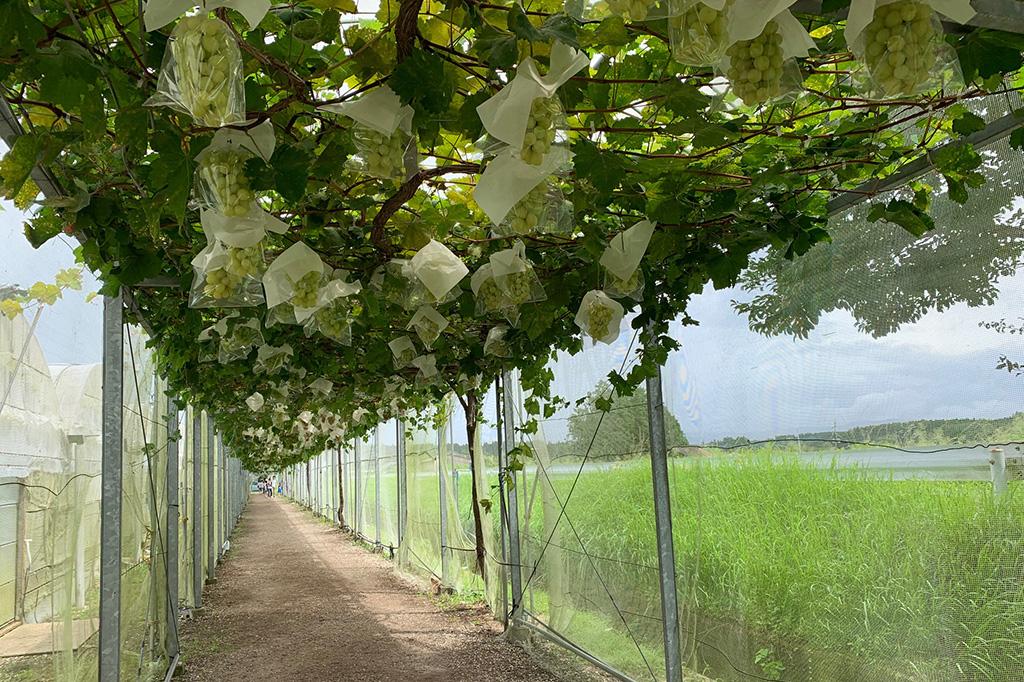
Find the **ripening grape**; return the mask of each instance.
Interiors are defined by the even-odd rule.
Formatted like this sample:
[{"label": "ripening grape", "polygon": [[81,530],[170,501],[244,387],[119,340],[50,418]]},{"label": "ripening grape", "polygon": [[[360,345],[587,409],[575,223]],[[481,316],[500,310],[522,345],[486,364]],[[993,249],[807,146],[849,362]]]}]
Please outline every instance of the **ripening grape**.
[{"label": "ripening grape", "polygon": [[476,298],[480,301],[487,312],[496,311],[511,306],[509,301],[494,279],[489,277],[480,286],[476,294]]},{"label": "ripening grape", "polygon": [[321,275],[320,271],[311,271],[294,283],[291,301],[294,306],[298,308],[314,308],[317,304],[320,285]]},{"label": "ripening grape", "polygon": [[414,347],[404,347],[398,354],[394,356],[396,367],[404,367],[410,364],[418,355]]},{"label": "ripening grape", "polygon": [[635,21],[642,21],[646,19],[648,14],[649,9],[652,3],[647,0],[608,0],[608,5],[611,12],[619,16]]},{"label": "ripening grape", "polygon": [[426,317],[421,317],[416,324],[416,332],[425,345],[429,345],[436,340],[440,333],[440,329],[437,323]]},{"label": "ripening grape", "polygon": [[928,5],[918,2],[909,1],[893,3],[877,7],[872,21],[865,29],[865,59],[872,78],[884,93],[891,96],[916,93],[929,83],[929,77],[937,59],[937,49],[942,37],[933,22],[933,11]]},{"label": "ripening grape", "polygon": [[217,268],[207,272],[205,276],[205,283],[203,289],[204,294],[218,300],[222,300],[231,297],[237,290],[241,282],[241,277],[233,274],[224,268]]},{"label": "ripening grape", "polygon": [[244,216],[250,211],[254,197],[244,170],[244,166],[247,155],[231,150],[216,150],[209,153],[204,159],[200,167],[200,174],[212,194],[216,208],[225,215],[233,217]]},{"label": "ripening grape", "polygon": [[529,234],[536,231],[544,214],[547,197],[547,188],[545,183],[541,183],[520,200],[509,212],[509,223],[513,232],[517,234]]},{"label": "ripening grape", "polygon": [[227,26],[216,18],[201,15],[183,18],[175,29],[171,47],[178,69],[180,94],[182,102],[196,120],[206,126],[217,126],[235,121],[238,117],[233,115],[230,98],[233,79],[239,78],[242,71],[240,51]]},{"label": "ripening grape", "polygon": [[360,130],[355,139],[356,147],[365,161],[368,173],[372,176],[387,180],[401,181],[405,179],[405,167],[404,156],[407,140],[405,133],[401,130],[397,130],[389,136],[371,129],[365,128]]},{"label": "ripening grape", "polygon": [[618,278],[612,275],[612,280],[607,288],[622,295],[630,294],[637,290],[640,286],[640,270],[636,269],[628,279],[624,280]]},{"label": "ripening grape", "polygon": [[231,274],[241,279],[259,274],[263,264],[263,258],[259,246],[244,248],[229,247],[227,251],[229,261],[224,268]]},{"label": "ripening grape", "polygon": [[602,339],[608,336],[610,331],[609,327],[612,317],[612,310],[601,302],[600,299],[595,298],[590,302],[588,311],[589,315],[589,324],[588,333],[595,339]]},{"label": "ripening grape", "polygon": [[782,76],[784,60],[782,46],[782,38],[775,20],[768,23],[760,35],[752,40],[736,42],[726,50],[730,60],[727,76],[736,95],[742,99],[745,104],[752,106],[766,102],[781,93]]},{"label": "ripening grape", "polygon": [[509,273],[504,279],[504,292],[508,302],[514,305],[520,305],[529,301],[532,297],[532,285],[533,281],[532,272],[528,271]]},{"label": "ripening grape", "polygon": [[698,66],[716,63],[719,59],[723,49],[727,43],[727,14],[731,3],[727,3],[722,10],[717,10],[698,0],[680,15],[675,17],[670,17],[670,24],[673,54],[674,59],[680,63]]},{"label": "ripening grape", "polygon": [[555,119],[557,112],[557,102],[552,98],[539,97],[534,99],[532,103],[520,156],[525,163],[533,165],[540,165],[544,157],[550,150],[556,136]]},{"label": "ripening grape", "polygon": [[321,309],[314,313],[314,320],[321,334],[340,342],[350,342],[350,325],[349,306],[343,301],[337,301],[332,304]]}]

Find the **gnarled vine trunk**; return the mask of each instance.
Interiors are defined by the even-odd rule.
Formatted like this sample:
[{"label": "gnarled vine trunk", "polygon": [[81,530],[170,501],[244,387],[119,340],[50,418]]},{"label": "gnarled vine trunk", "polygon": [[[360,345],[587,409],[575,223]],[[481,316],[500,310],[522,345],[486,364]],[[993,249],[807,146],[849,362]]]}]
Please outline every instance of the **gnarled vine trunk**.
[{"label": "gnarled vine trunk", "polygon": [[481,510],[479,501],[476,459],[478,455],[476,439],[479,415],[479,405],[477,388],[467,390],[461,402],[465,411],[468,448],[470,461],[471,475],[472,508],[474,521],[476,562],[479,574],[486,580],[486,571],[485,562],[486,552]]}]

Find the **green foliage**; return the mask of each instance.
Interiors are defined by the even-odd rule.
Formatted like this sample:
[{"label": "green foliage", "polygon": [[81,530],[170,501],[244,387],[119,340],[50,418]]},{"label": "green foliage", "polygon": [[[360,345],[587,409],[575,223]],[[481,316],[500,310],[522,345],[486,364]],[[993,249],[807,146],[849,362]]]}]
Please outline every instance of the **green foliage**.
[{"label": "green foliage", "polygon": [[[196,157],[209,144],[213,131],[172,108],[147,106],[172,26],[139,36],[136,4],[116,2],[87,9],[54,0],[0,0],[0,81],[26,133],[0,161],[0,193],[26,206],[35,196],[29,177],[33,164],[45,164],[71,196],[36,213],[25,229],[35,246],[69,226],[82,238],[81,259],[101,276],[104,293],[131,286],[134,305],[154,329],[161,370],[180,397],[212,411],[235,452],[257,469],[303,460],[325,444],[321,437],[305,443],[292,429],[299,414],[328,411],[351,436],[400,411],[416,412],[450,391],[471,392],[514,364],[535,397],[527,406],[553,405],[545,363],[554,350],[576,351],[582,342],[572,318],[586,292],[600,286],[603,274],[597,262],[612,236],[644,217],[659,222],[641,269],[647,284],[642,301],[623,301],[638,325],[653,321],[657,330],[617,389],[637,386],[671,347],[666,321],[684,316],[689,298],[709,282],[722,288],[737,282],[753,255],[768,248],[789,258],[827,242],[827,198],[897,172],[903,164],[929,152],[953,200],[963,202],[982,184],[982,156],[964,140],[979,129],[987,93],[1019,88],[1021,38],[1002,32],[967,28],[950,36],[968,81],[961,93],[930,93],[889,101],[869,100],[845,74],[855,69],[838,24],[845,0],[824,2],[820,16],[805,17],[818,46],[802,64],[803,87],[781,102],[755,107],[708,96],[712,70],[673,62],[663,19],[578,21],[562,11],[562,4],[385,2],[375,20],[340,26],[351,0],[314,0],[275,7],[254,30],[230,9],[217,12],[239,44],[249,124],[270,121],[278,145],[269,163],[250,158],[244,170],[264,207],[288,226],[262,241],[268,262],[300,240],[318,253],[326,265],[363,284],[351,310],[352,346],[345,346],[291,324],[262,325],[267,344],[293,347],[292,360],[275,377],[253,373],[254,355],[224,365],[202,361],[216,352],[215,342],[196,339],[229,311],[188,307],[193,258],[206,244],[194,206]],[[383,271],[392,259],[407,259],[429,236],[443,242],[474,272],[514,238],[490,236],[491,226],[471,195],[484,161],[474,143],[484,134],[476,107],[504,88],[527,55],[546,71],[555,40],[584,47],[592,60],[557,91],[574,160],[552,187],[564,196],[573,227],[559,234],[521,237],[548,298],[523,305],[505,338],[511,361],[483,353],[488,330],[505,319],[476,316],[468,278],[437,309],[449,321],[444,344],[434,344],[437,378],[425,380],[415,366],[395,367],[387,343],[403,333],[411,314],[405,280]],[[351,120],[323,109],[387,83],[412,109],[420,172],[411,184],[370,178],[349,161],[355,151]],[[920,202],[904,198],[879,204],[872,216],[921,235],[933,226],[925,191]],[[238,409],[240,398],[256,392],[268,397],[267,410]],[[307,391],[308,382],[321,375],[335,382],[329,397]],[[262,308],[239,308],[237,322],[267,318]],[[140,286],[155,275],[181,284],[177,289]],[[249,435],[258,430],[279,439],[269,451]]]},{"label": "green foliage", "polygon": [[[631,396],[617,395],[607,382],[600,382],[576,408],[569,418],[569,431],[574,456],[605,460],[627,459],[648,456],[650,442],[646,390],[644,386],[639,386]],[[687,445],[687,440],[676,417],[666,410],[665,415],[666,445],[669,451]]]}]

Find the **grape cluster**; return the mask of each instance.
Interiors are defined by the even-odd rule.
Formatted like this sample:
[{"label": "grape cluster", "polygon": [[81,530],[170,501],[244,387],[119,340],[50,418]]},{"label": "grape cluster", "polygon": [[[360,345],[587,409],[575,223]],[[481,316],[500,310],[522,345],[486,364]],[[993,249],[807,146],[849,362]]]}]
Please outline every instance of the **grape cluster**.
[{"label": "grape cluster", "polygon": [[612,310],[607,306],[602,304],[599,299],[593,299],[589,305],[588,312],[589,319],[588,332],[594,339],[602,339],[609,336],[609,326],[612,319]]},{"label": "grape cluster", "polygon": [[649,0],[608,0],[608,5],[611,12],[615,14],[634,21],[641,21],[646,20],[651,3]]},{"label": "grape cluster", "polygon": [[440,329],[437,323],[426,317],[421,317],[416,323],[416,331],[421,340],[427,345],[432,344],[440,334]]},{"label": "grape cluster", "polygon": [[398,367],[403,367],[407,366],[416,358],[417,354],[415,348],[407,347],[401,350],[395,357],[395,365]]},{"label": "grape cluster", "polygon": [[319,271],[310,271],[293,284],[293,291],[291,302],[296,308],[313,308],[317,305],[320,286],[321,274]]},{"label": "grape cluster", "polygon": [[627,295],[632,293],[638,289],[640,285],[640,270],[636,269],[628,279],[623,280],[616,277],[612,276],[612,281],[607,288],[621,295]]},{"label": "grape cluster", "polygon": [[752,40],[736,42],[726,50],[730,60],[727,76],[736,95],[742,99],[745,104],[752,106],[765,102],[781,93],[783,66],[782,36],[775,21],[770,21],[760,35]]},{"label": "grape cluster", "polygon": [[365,161],[368,173],[372,176],[382,179],[400,181],[405,178],[404,155],[406,144],[406,136],[401,130],[397,130],[389,136],[370,129],[361,129],[355,140],[357,149]]},{"label": "grape cluster", "polygon": [[326,337],[342,342],[350,338],[350,328],[351,320],[349,314],[349,307],[343,302],[337,302],[314,313],[314,319],[318,329]]},{"label": "grape cluster", "polygon": [[937,47],[941,39],[933,22],[932,8],[922,3],[910,1],[893,3],[877,7],[873,19],[863,33],[866,38],[865,57],[869,71],[873,79],[886,94],[891,96],[915,93],[928,83],[930,74],[937,57]]},{"label": "grape cluster", "polygon": [[225,24],[218,19],[207,16],[184,17],[175,30],[175,38],[172,44],[173,54],[178,66],[179,84],[182,102],[196,120],[204,125],[217,126],[234,120],[230,110],[231,81],[242,73],[241,58],[238,47]]},{"label": "grape cluster", "polygon": [[555,123],[557,108],[556,102],[551,98],[537,97],[532,103],[520,156],[525,163],[532,165],[540,165],[544,157],[550,150],[556,136]]},{"label": "grape cluster", "polygon": [[263,260],[261,250],[257,245],[253,247],[245,248],[228,247],[227,251],[228,257],[228,262],[223,269],[240,279],[257,275],[262,268]]},{"label": "grape cluster", "polygon": [[204,294],[218,300],[222,300],[231,297],[237,290],[243,279],[239,276],[231,273],[225,268],[217,268],[209,271],[205,274],[205,283],[203,289]]},{"label": "grape cluster", "polygon": [[540,183],[517,203],[510,211],[509,218],[509,223],[513,232],[517,234],[529,234],[536,231],[544,214],[544,209],[547,198],[547,190],[546,183]]},{"label": "grape cluster", "polygon": [[523,271],[510,273],[504,279],[504,293],[509,303],[513,305],[520,305],[531,300],[533,293],[532,289],[533,279],[531,271],[525,270]]},{"label": "grape cluster", "polygon": [[669,19],[672,33],[674,59],[680,63],[699,66],[716,63],[727,40],[727,18],[728,4],[721,10],[717,10],[698,0],[680,15]]},{"label": "grape cluster", "polygon": [[498,286],[494,278],[487,278],[480,286],[476,294],[477,299],[482,303],[486,311],[496,311],[510,306],[510,301],[506,298],[505,294]]},{"label": "grape cluster", "polygon": [[244,169],[246,155],[232,150],[216,150],[209,153],[204,159],[200,169],[201,176],[212,193],[216,206],[223,215],[234,217],[243,216],[249,212],[254,196]]}]

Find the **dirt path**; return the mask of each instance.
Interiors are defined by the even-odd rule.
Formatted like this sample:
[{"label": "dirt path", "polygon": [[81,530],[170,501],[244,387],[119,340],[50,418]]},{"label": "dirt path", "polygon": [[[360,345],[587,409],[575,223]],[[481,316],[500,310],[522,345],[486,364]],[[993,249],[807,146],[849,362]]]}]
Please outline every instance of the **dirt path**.
[{"label": "dirt path", "polygon": [[442,611],[394,575],[389,562],[356,546],[338,531],[317,522],[289,502],[253,495],[232,541],[232,549],[218,572],[218,581],[204,592],[204,613],[183,628],[184,679],[193,682],[214,682],[259,680],[317,682],[350,681],[354,682],[443,680],[447,682],[493,680],[557,680],[534,663],[524,651],[497,638],[501,628],[485,614],[474,612],[476,617]]}]

